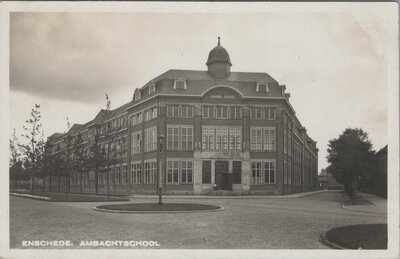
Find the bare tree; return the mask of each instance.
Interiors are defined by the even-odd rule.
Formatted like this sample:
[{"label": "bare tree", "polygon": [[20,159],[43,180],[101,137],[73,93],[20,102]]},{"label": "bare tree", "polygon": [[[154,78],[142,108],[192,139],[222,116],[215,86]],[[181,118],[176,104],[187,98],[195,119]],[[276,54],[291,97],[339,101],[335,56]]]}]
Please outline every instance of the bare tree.
[{"label": "bare tree", "polygon": [[31,192],[34,193],[35,183],[35,179],[40,173],[41,160],[44,152],[44,148],[45,144],[44,139],[44,135],[42,130],[41,115],[40,110],[40,105],[36,104],[35,103],[35,107],[31,110],[30,117],[26,122],[26,125],[23,126],[24,134],[21,135],[26,141],[27,143],[18,145],[21,149],[22,153],[25,158],[25,167],[30,176],[31,180]]}]

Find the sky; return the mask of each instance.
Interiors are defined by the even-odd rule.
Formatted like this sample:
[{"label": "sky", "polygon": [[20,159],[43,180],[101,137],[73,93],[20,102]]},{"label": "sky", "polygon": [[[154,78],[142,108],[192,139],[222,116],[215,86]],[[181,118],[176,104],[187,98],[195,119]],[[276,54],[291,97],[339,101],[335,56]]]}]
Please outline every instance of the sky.
[{"label": "sky", "polygon": [[105,93],[109,95],[113,109],[131,101],[135,88],[142,86],[158,75],[170,69],[206,70],[206,62],[209,52],[217,43],[217,37],[221,36],[221,44],[228,50],[233,65],[230,71],[243,72],[266,72],[287,88],[291,95],[290,101],[300,121],[307,129],[309,136],[316,140],[319,151],[319,170],[326,167],[327,144],[330,139],[336,138],[347,128],[360,127],[369,133],[374,149],[378,150],[387,144],[388,61],[391,45],[396,39],[387,24],[391,21],[384,12],[344,12],[333,9],[332,11],[272,12],[203,13],[151,13],[61,13],[12,13],[10,24],[10,129],[15,128],[18,136],[35,103],[41,105],[44,132],[47,137],[55,132],[65,132],[67,128],[66,117],[72,123],[85,123],[95,117],[99,110],[105,106]]}]

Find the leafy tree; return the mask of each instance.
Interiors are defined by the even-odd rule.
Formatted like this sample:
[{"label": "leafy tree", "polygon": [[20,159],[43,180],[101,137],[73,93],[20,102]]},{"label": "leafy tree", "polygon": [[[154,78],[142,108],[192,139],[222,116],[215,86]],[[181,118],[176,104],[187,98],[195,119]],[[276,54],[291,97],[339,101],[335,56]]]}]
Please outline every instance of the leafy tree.
[{"label": "leafy tree", "polygon": [[42,129],[41,116],[40,109],[40,105],[36,104],[35,103],[35,107],[31,110],[30,117],[26,122],[26,125],[23,126],[24,134],[21,136],[26,140],[26,144],[19,144],[18,146],[20,147],[25,159],[24,164],[26,170],[29,174],[31,179],[31,192],[34,193],[34,179],[38,176],[40,176],[40,172],[41,162],[44,151],[45,142],[44,141],[44,135]]},{"label": "leafy tree", "polygon": [[328,146],[329,146],[327,159],[330,164],[327,170],[335,177],[336,181],[344,185],[346,193],[350,195],[353,204],[356,204],[356,195],[358,182],[362,179],[371,177],[375,170],[375,166],[374,155],[375,153],[372,149],[372,145],[368,137],[368,134],[361,129],[354,129],[348,128],[338,137],[340,138],[330,140]]},{"label": "leafy tree", "polygon": [[14,191],[16,190],[17,186],[16,186],[19,179],[23,177],[24,169],[22,165],[21,155],[18,149],[18,140],[16,136],[16,132],[14,128],[12,137],[9,141],[10,154],[9,163],[9,174],[11,184]]},{"label": "leafy tree", "polygon": [[[116,127],[113,124],[112,119],[115,115],[111,109],[111,101],[106,93],[106,108],[104,111],[101,121],[103,127],[103,137],[105,145],[105,150],[101,153],[105,154],[104,158],[104,162],[107,172],[106,171],[107,179],[107,197],[111,196],[110,195],[110,176],[109,178],[110,170],[110,166],[115,164],[117,162],[116,157],[116,152],[114,143],[116,135],[115,133],[121,129]],[[96,179],[96,186],[97,184],[97,177]]]},{"label": "leafy tree", "polygon": [[80,190],[81,194],[83,192],[82,185],[82,180],[83,172],[88,171],[91,169],[90,160],[87,154],[85,147],[83,143],[83,138],[81,133],[79,133],[76,138],[76,140],[74,144],[73,145],[73,151],[72,149],[73,155],[73,171],[79,174],[80,178]]}]

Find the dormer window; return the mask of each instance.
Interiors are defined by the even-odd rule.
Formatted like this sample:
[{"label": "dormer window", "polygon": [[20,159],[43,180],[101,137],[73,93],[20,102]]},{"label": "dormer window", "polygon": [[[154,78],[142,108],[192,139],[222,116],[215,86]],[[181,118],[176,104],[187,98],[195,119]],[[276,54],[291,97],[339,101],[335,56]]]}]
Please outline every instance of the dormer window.
[{"label": "dormer window", "polygon": [[136,101],[141,99],[141,91],[138,89],[136,89],[134,95],[134,100]]},{"label": "dormer window", "polygon": [[173,87],[174,90],[185,90],[187,89],[186,80],[185,80],[181,78],[177,78],[179,79],[175,79]]},{"label": "dormer window", "polygon": [[256,92],[269,92],[269,90],[268,83],[264,82],[258,82],[256,88]]},{"label": "dormer window", "polygon": [[151,82],[149,86],[149,95],[155,92],[155,83],[153,82]]}]

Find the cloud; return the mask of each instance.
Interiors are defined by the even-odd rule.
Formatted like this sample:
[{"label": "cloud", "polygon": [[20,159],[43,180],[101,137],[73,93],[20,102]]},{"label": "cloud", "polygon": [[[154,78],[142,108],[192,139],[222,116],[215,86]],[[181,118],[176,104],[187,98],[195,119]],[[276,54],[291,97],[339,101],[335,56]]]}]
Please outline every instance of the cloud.
[{"label": "cloud", "polygon": [[11,18],[10,49],[10,88],[14,91],[21,91],[36,95],[55,99],[70,100],[81,102],[93,102],[102,97],[107,90],[116,88],[120,85],[125,85],[130,83],[132,76],[131,66],[129,66],[129,60],[122,55],[116,56],[116,47],[107,39],[109,30],[103,30],[99,28],[103,23],[99,21],[96,26],[96,16],[82,16],[64,13],[56,14],[24,13],[12,13]]}]

